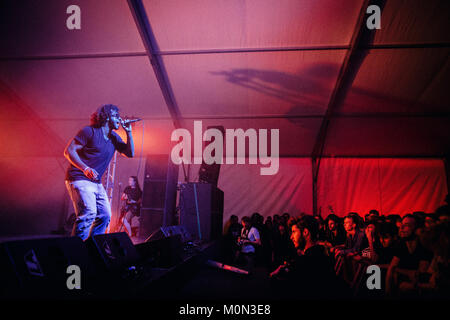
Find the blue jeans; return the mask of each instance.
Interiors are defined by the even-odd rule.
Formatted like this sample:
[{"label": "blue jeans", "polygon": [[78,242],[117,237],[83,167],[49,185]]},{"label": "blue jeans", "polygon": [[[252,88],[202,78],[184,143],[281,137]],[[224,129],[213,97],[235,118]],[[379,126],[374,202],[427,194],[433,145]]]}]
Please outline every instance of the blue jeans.
[{"label": "blue jeans", "polygon": [[76,220],[72,232],[72,236],[78,236],[84,240],[91,236],[104,233],[111,219],[111,207],[105,190],[102,184],[84,180],[78,180],[76,181],[66,181],[66,186],[73,203],[76,215]]}]

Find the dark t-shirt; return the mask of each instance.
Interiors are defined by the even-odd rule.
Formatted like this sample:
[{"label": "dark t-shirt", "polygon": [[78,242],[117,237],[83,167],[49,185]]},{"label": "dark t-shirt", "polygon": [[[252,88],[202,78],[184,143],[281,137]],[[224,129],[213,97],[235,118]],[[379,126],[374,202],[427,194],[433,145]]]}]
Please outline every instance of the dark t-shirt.
[{"label": "dark t-shirt", "polygon": [[91,126],[87,126],[78,132],[74,139],[78,143],[84,147],[78,152],[78,154],[81,160],[88,166],[96,170],[99,175],[98,176],[97,180],[91,180],[85,176],[85,174],[80,170],[72,165],[68,167],[66,175],[66,180],[72,181],[79,180],[86,180],[96,182],[101,182],[101,179],[113,156],[115,151],[124,152],[126,145],[116,132],[111,132],[108,142],[105,139],[101,128],[96,128]]},{"label": "dark t-shirt", "polygon": [[398,257],[400,260],[398,268],[413,270],[418,269],[419,263],[421,261],[431,261],[433,254],[428,250],[421,245],[419,240],[415,249],[412,253],[409,252],[405,241],[401,240],[399,243],[394,253],[394,256]]},{"label": "dark t-shirt", "polygon": [[136,188],[132,188],[131,186],[127,186],[124,190],[124,192],[129,200],[137,201],[141,198],[142,194],[142,192],[140,189]]},{"label": "dark t-shirt", "polygon": [[354,235],[354,236],[347,235],[345,243],[345,249],[343,250],[344,254],[353,253],[358,253],[365,248],[367,248],[369,244],[366,236],[364,232],[358,229],[357,229]]},{"label": "dark t-shirt", "polygon": [[384,247],[380,244],[376,242],[376,246],[374,243],[374,249],[378,256],[377,264],[383,265],[384,264],[390,264],[395,253],[396,253],[397,245],[393,245],[389,247]]},{"label": "dark t-shirt", "polygon": [[[132,200],[136,201],[136,202],[140,200],[142,196],[142,192],[140,189],[136,188],[132,188],[131,186],[127,186],[124,190],[124,192],[127,196],[128,200]],[[123,208],[124,212],[130,211],[135,215],[139,216],[140,214],[140,203],[129,203],[127,200]]]},{"label": "dark t-shirt", "polygon": [[303,256],[298,256],[296,263],[308,277],[314,274],[318,274],[322,276],[328,272],[332,272],[332,266],[331,259],[326,255],[326,251],[324,247],[320,245],[316,245],[309,248],[305,251]]},{"label": "dark t-shirt", "polygon": [[231,224],[228,230],[228,235],[234,240],[235,240],[240,236],[242,228],[242,225],[238,223],[235,223]]},{"label": "dark t-shirt", "polygon": [[290,284],[298,294],[302,295],[301,291],[311,297],[324,296],[331,293],[334,283],[335,275],[332,262],[330,257],[326,255],[326,251],[324,247],[320,245],[315,245],[315,246],[308,248],[302,256],[297,256],[291,266],[291,271],[289,276]]},{"label": "dark t-shirt", "polygon": [[339,228],[338,227],[337,232],[336,236],[332,231],[327,230],[325,233],[324,238],[324,240],[328,241],[333,247],[339,245],[345,244],[346,239],[346,235],[345,231]]}]

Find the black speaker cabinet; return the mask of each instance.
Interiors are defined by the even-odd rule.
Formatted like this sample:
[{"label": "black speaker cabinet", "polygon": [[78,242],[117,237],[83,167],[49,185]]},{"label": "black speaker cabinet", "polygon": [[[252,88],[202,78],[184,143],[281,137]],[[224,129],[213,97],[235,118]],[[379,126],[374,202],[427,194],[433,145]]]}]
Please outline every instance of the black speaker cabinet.
[{"label": "black speaker cabinet", "polygon": [[174,225],[176,226],[172,226],[162,227],[152,233],[145,241],[146,242],[157,240],[173,236],[179,235],[180,237],[181,242],[184,243],[188,242],[192,240],[192,237],[188,232],[184,226],[180,225]]},{"label": "black speaker cabinet", "polygon": [[166,237],[160,229],[158,232],[159,237],[147,242],[141,243],[136,245],[136,248],[143,259],[149,261],[153,261],[152,265],[155,267],[169,268],[177,264],[182,261],[182,257],[183,247],[180,234],[175,235]]},{"label": "black speaker cabinet", "polygon": [[163,218],[164,212],[160,209],[141,209],[140,221],[140,225],[139,240],[142,241],[148,238],[151,234],[160,229],[163,224]]},{"label": "black speaker cabinet", "polygon": [[145,169],[141,215],[140,232],[140,237],[144,239],[161,226],[165,226],[175,224],[174,220],[176,209],[176,202],[178,171],[178,166],[173,164],[169,155],[148,155],[146,161]]},{"label": "black speaker cabinet", "polygon": [[220,164],[215,164],[217,163],[211,164],[209,165],[203,162],[199,170],[199,181],[201,182],[210,183],[215,186],[217,186],[220,172]]},{"label": "black speaker cabinet", "polygon": [[186,183],[181,185],[180,200],[180,225],[184,226],[189,234],[195,239],[206,241],[217,239],[221,236],[223,223],[223,211],[224,195],[223,191],[208,183]]},{"label": "black speaker cabinet", "polygon": [[96,261],[104,270],[115,271],[119,271],[136,264],[139,262],[140,257],[135,247],[127,233],[123,232],[118,233],[103,234],[90,237],[87,241],[91,253]]},{"label": "black speaker cabinet", "polygon": [[[96,272],[95,266],[91,263],[88,250],[80,237],[62,237],[60,238],[36,239],[6,242],[0,244],[0,276],[2,296],[13,296],[62,297],[86,293],[89,289],[90,284],[89,281]],[[67,280],[73,271],[67,274],[67,270],[70,265],[75,265],[80,268],[81,290],[69,290],[67,286]]]},{"label": "black speaker cabinet", "polygon": [[[199,170],[199,182],[209,183],[216,187],[217,187],[220,171],[221,165],[216,163],[210,164],[206,164],[203,159],[201,166]],[[207,130],[208,129],[215,129],[219,130],[222,134],[224,141],[223,139],[224,146],[226,142],[225,137],[225,130],[223,126],[208,126]],[[205,141],[205,147],[211,143],[214,141]],[[225,152],[222,156],[226,156]],[[213,157],[215,152],[213,151]]]}]

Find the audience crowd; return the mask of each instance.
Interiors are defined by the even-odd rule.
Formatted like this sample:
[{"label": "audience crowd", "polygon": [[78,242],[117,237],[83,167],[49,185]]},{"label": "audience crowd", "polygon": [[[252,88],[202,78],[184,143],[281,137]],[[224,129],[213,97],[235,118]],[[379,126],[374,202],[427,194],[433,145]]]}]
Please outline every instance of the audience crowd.
[{"label": "audience crowd", "polygon": [[[224,261],[252,272],[256,266],[265,267],[269,272],[269,278],[276,291],[292,297],[292,294],[303,295],[310,297],[341,297],[348,294],[358,297],[372,296],[383,297],[431,297],[450,297],[449,254],[449,218],[450,212],[447,195],[447,204],[439,208],[433,213],[415,212],[401,216],[396,214],[381,215],[378,211],[372,210],[363,216],[355,212],[350,212],[343,218],[331,213],[324,219],[319,215],[302,214],[294,217],[287,213],[264,217],[256,212],[249,216],[241,217],[241,224],[237,216],[233,215],[225,226],[224,247]],[[370,291],[366,284],[369,274],[365,271],[371,264],[379,267],[381,279],[378,289]]]}]

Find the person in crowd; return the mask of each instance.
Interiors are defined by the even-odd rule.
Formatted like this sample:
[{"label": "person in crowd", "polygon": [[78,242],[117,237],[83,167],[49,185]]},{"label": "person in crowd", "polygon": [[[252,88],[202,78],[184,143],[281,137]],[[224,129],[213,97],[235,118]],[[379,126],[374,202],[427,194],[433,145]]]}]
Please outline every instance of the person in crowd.
[{"label": "person in crowd", "polygon": [[231,215],[229,220],[226,224],[223,244],[223,248],[225,256],[225,260],[230,263],[231,263],[236,253],[240,248],[238,246],[238,239],[241,233],[242,226],[239,222],[237,215]]},{"label": "person in crowd", "polygon": [[357,212],[348,212],[350,213],[346,216],[352,216],[354,217],[354,221],[356,225],[356,228],[361,229],[364,227],[364,218],[360,216]]},{"label": "person in crowd", "polygon": [[230,224],[228,229],[227,234],[229,234],[233,241],[236,242],[241,232],[242,226],[239,222],[238,217],[235,215],[231,215],[230,220]]},{"label": "person in crowd", "polygon": [[312,216],[304,216],[298,223],[292,226],[291,240],[295,247],[297,252],[293,259],[281,265],[269,275],[271,278],[285,280],[286,287],[282,291],[286,292],[292,298],[296,296],[323,297],[331,294],[335,286],[335,276],[331,259],[326,253],[325,248],[318,243],[319,226],[317,220]]},{"label": "person in crowd", "polygon": [[264,218],[260,213],[256,212],[254,212],[251,217],[251,222],[252,226],[256,228],[257,228],[260,233],[263,228],[264,222]]},{"label": "person in crowd", "polygon": [[364,231],[368,244],[368,246],[361,251],[361,257],[367,259],[372,262],[374,262],[378,259],[376,252],[377,250],[381,245],[379,241],[378,234],[378,230],[379,226],[377,222],[377,218],[369,218],[369,221]]},{"label": "person in crowd", "polygon": [[439,220],[438,223],[441,224],[449,224],[450,220],[450,213],[448,212],[438,212],[436,213],[437,215]]},{"label": "person in crowd", "polygon": [[416,228],[416,234],[420,237],[421,235],[424,231],[426,214],[424,212],[420,211],[416,211],[411,214],[415,217],[417,225]]},{"label": "person in crowd", "polygon": [[384,267],[386,270],[389,265],[394,255],[395,249],[397,247],[398,235],[398,229],[394,223],[384,223],[380,225],[379,232],[379,241],[381,245],[375,248],[376,253],[377,257],[376,262],[380,267]]},{"label": "person in crowd", "polygon": [[368,247],[368,242],[364,232],[359,229],[357,223],[359,219],[353,214],[348,214],[344,219],[344,226],[346,233],[346,240],[343,248],[335,248],[335,257],[341,255],[348,256],[352,256],[357,254],[364,248]]},{"label": "person in crowd", "polygon": [[439,223],[448,223],[450,214],[450,204],[449,206],[450,199],[450,195],[448,194],[447,194],[444,201],[445,201],[446,204],[442,206],[441,206],[435,210],[435,214],[436,214],[439,220]]},{"label": "person in crowd", "polygon": [[439,219],[437,215],[433,213],[430,213],[425,215],[424,227],[424,231],[429,232],[433,230],[436,226],[438,223]]},{"label": "person in crowd", "polygon": [[244,216],[241,221],[243,227],[241,231],[241,234],[238,238],[238,243],[239,249],[236,261],[245,268],[247,268],[250,273],[253,269],[255,264],[256,252],[258,246],[261,246],[261,241],[260,234],[257,228],[253,227],[251,220],[248,216]]},{"label": "person in crowd", "polygon": [[402,219],[400,215],[396,214],[389,214],[386,218],[386,222],[390,223],[394,223],[399,231],[401,231],[400,230],[402,223]]},{"label": "person in crowd", "polygon": [[396,289],[399,292],[409,292],[417,290],[417,284],[418,274],[425,273],[427,270],[432,257],[432,253],[422,246],[416,233],[418,226],[417,217],[411,214],[408,214],[403,217],[400,232],[400,241],[393,258],[390,264],[387,272],[385,289],[387,294],[392,294]]},{"label": "person in crowd", "polygon": [[417,232],[418,238],[419,236],[419,240],[424,247],[430,251],[434,251],[434,246],[436,242],[436,230],[440,230],[437,228],[439,220],[435,214],[424,214],[423,222],[423,226],[420,231],[421,232]]},{"label": "person in crowd", "polygon": [[334,253],[334,247],[340,246],[345,244],[346,238],[346,233],[343,227],[340,219],[334,214],[329,214],[325,221],[326,229],[323,241],[320,243],[328,249],[330,253]]},{"label": "person in crowd", "polygon": [[264,235],[261,235],[262,246],[263,254],[263,260],[265,265],[269,267],[271,267],[272,263],[273,249],[273,238],[274,234],[272,216],[267,216],[263,227],[264,233]]},{"label": "person in crowd", "polygon": [[368,217],[368,221],[378,221],[379,217],[380,217],[380,215],[378,211],[374,209],[373,209],[369,211]]},{"label": "person in crowd", "polygon": [[318,240],[320,241],[324,239],[325,237],[326,229],[325,222],[321,215],[314,215],[313,217],[317,220],[319,227],[319,231]]},{"label": "person in crowd", "polygon": [[274,265],[279,265],[290,258],[292,254],[293,250],[292,243],[289,238],[289,234],[284,225],[280,224],[277,229],[274,233],[273,238],[273,246],[272,261]]},{"label": "person in crowd", "polygon": [[267,227],[268,225],[268,227],[270,230],[273,225],[273,221],[271,216],[267,216],[265,222],[264,222]]},{"label": "person in crowd", "polygon": [[417,287],[423,294],[427,295],[442,297],[450,297],[450,258],[449,254],[450,248],[450,229],[448,224],[436,224],[430,232],[433,234],[432,238],[433,257],[427,271],[423,275],[418,277],[417,282]]},{"label": "person in crowd", "polygon": [[270,250],[270,239],[264,223],[264,217],[258,212],[254,212],[251,217],[251,225],[257,229],[259,233],[261,244],[258,248],[257,246],[256,255],[256,259],[255,259],[257,264],[263,262],[264,262],[264,258],[266,253],[269,257],[270,255],[271,254],[267,251]]},{"label": "person in crowd", "polygon": [[386,216],[382,215],[381,214],[378,218],[378,221],[381,225],[381,223],[385,223],[386,221]]},{"label": "person in crowd", "polygon": [[273,219],[273,225],[275,232],[278,228],[278,225],[282,224],[282,219],[279,214],[274,214]]},{"label": "person in crowd", "polygon": [[287,224],[290,218],[291,217],[289,213],[286,212],[282,214],[282,217],[284,221],[284,223],[287,227]]}]

